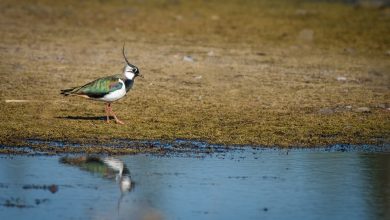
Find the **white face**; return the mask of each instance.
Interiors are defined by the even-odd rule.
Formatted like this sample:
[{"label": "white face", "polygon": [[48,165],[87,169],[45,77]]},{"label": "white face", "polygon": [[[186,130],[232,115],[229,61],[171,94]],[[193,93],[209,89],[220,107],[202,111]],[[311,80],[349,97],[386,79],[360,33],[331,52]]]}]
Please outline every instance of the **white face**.
[{"label": "white face", "polygon": [[135,69],[128,65],[127,64],[124,70],[124,74],[127,79],[132,79],[130,80],[134,79],[135,75],[134,73]]}]

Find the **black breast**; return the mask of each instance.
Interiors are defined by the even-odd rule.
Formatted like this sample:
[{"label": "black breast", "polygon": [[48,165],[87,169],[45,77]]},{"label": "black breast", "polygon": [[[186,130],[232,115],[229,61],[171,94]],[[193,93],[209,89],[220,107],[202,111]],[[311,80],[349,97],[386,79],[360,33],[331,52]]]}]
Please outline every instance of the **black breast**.
[{"label": "black breast", "polygon": [[123,82],[125,83],[126,92],[127,92],[132,88],[134,81],[132,80],[127,79]]}]

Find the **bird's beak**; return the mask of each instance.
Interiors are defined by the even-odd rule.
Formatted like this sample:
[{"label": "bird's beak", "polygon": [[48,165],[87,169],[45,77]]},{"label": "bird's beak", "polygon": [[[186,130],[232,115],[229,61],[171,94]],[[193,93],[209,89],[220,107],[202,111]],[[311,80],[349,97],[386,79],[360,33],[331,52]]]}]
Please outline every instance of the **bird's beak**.
[{"label": "bird's beak", "polygon": [[144,76],[140,74],[136,75],[142,78],[144,78]]}]

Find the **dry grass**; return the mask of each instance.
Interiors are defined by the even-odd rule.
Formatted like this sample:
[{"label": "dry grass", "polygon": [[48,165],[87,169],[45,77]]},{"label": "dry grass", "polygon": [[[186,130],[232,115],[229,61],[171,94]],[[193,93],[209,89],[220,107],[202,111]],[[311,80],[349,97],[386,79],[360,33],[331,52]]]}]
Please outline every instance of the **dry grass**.
[{"label": "dry grass", "polygon": [[[201,139],[216,143],[291,146],[314,146],[338,143],[369,144],[389,143],[390,120],[390,65],[388,52],[390,48],[390,9],[369,9],[329,3],[309,3],[302,1],[162,1],[66,1],[61,3],[39,0],[32,3],[28,1],[1,1],[0,6],[0,95],[1,107],[0,144],[23,144],[26,138],[83,142],[97,141],[108,142],[116,138],[135,139]],[[130,60],[139,67],[146,79],[137,79],[135,86],[126,98],[114,104],[113,108],[126,125],[107,124],[96,118],[104,115],[103,104],[77,98],[64,98],[59,95],[59,89],[82,84],[101,76],[117,73],[122,67],[121,46],[125,40]],[[370,113],[354,112],[360,107],[370,107]],[[5,103],[9,99],[31,100],[31,102]],[[183,62],[184,55],[191,55],[196,62]],[[337,81],[339,76],[346,77],[346,81]]]}]

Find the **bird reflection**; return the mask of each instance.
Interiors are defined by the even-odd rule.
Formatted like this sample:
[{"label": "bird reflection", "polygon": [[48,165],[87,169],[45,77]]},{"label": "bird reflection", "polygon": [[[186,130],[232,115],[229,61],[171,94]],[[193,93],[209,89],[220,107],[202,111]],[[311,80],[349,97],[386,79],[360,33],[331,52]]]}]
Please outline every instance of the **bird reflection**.
[{"label": "bird reflection", "polygon": [[119,188],[121,192],[121,196],[118,200],[118,212],[120,208],[120,204],[122,201],[124,196],[127,192],[131,191],[134,186],[132,183],[129,169],[126,166],[123,161],[117,158],[111,157],[84,156],[78,157],[62,157],[59,162],[66,164],[79,167],[81,169],[92,173],[102,177],[102,178],[115,180],[119,184]]}]

